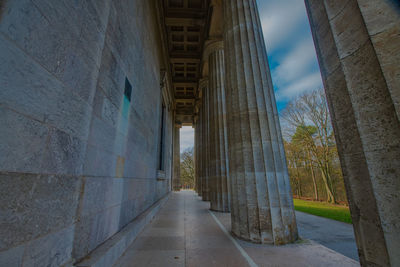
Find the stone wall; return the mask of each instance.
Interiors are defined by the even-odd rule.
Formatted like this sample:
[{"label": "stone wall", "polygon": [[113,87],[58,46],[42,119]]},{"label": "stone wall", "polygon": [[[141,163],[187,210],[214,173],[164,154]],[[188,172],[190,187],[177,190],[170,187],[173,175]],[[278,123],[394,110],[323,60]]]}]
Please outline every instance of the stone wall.
[{"label": "stone wall", "polygon": [[[72,1],[28,0],[5,0],[0,19],[0,188],[0,266],[57,266],[72,262],[83,257],[118,231],[170,190],[171,167],[172,115],[170,110],[166,113],[165,158],[165,178],[157,179],[161,110],[160,70],[163,66],[158,29],[153,1],[104,0]],[[131,102],[124,96],[124,89],[127,78],[132,86]]]}]

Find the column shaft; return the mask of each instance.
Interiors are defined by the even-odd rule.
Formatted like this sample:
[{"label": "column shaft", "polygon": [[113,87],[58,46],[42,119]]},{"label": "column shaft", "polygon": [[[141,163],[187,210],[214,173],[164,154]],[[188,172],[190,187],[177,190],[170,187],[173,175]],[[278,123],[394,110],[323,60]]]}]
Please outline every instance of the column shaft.
[{"label": "column shaft", "polygon": [[305,0],[306,4],[332,119],[337,144],[360,257],[360,261],[363,266],[400,266],[400,248],[400,164],[400,131],[399,114],[400,70],[399,66],[400,30],[400,4],[393,1],[378,1],[352,0],[333,4],[333,1]]},{"label": "column shaft", "polygon": [[175,125],[174,130],[174,159],[173,157],[174,164],[174,168],[173,183],[172,181],[174,191],[178,191],[181,189],[180,172],[180,126]]},{"label": "column shaft", "polygon": [[198,121],[196,125],[196,132],[198,136],[197,140],[198,142],[197,149],[198,151],[196,155],[197,155],[197,169],[198,167],[197,173],[198,177],[196,186],[198,195],[201,196],[202,194],[201,183],[202,185],[202,175],[203,171],[202,162],[202,155],[203,151],[202,146],[202,137],[203,139],[202,132],[203,117],[202,114],[202,105],[200,104],[198,112]]},{"label": "column shaft", "polygon": [[210,107],[210,113],[212,116],[210,121],[212,126],[210,130],[212,151],[211,157],[212,171],[212,185],[211,210],[226,212],[230,211],[228,193],[228,178],[226,170],[226,146],[225,141],[226,123],[223,119],[225,112],[225,101],[224,97],[225,93],[225,78],[224,53],[222,43],[221,41],[216,44],[211,44],[211,46],[215,46],[209,55],[209,67]]},{"label": "column shaft", "polygon": [[209,176],[210,166],[210,142],[209,121],[210,123],[209,116],[209,96],[208,81],[209,80],[205,79],[202,85],[203,95],[202,101],[203,117],[202,133],[204,138],[203,141],[204,141],[202,149],[203,149],[203,161],[204,159],[203,165],[202,196],[202,201],[210,201],[210,180]]},{"label": "column shaft", "polygon": [[217,102],[215,98],[215,92],[212,86],[211,80],[210,79],[209,96],[209,151],[210,159],[209,176],[210,202],[210,206],[212,210],[217,210],[218,204],[218,187],[217,178],[219,174],[217,166],[219,162],[217,142],[217,137],[216,139],[217,131],[217,125],[215,116]]},{"label": "column shaft", "polygon": [[199,172],[200,171],[199,168],[199,123],[198,114],[197,116],[197,120],[195,120],[194,125],[194,149],[193,153],[194,161],[195,181],[194,188],[195,192],[198,192],[198,188]]},{"label": "column shaft", "polygon": [[291,242],[297,239],[297,229],[293,207],[293,203],[276,105],[258,11],[255,0],[239,0],[235,1],[224,1],[225,29],[224,39],[225,43],[226,74],[227,126],[229,147],[228,148],[230,166],[231,194],[232,207],[231,211],[232,221],[232,233],[241,238],[255,242],[281,244]]},{"label": "column shaft", "polygon": [[204,122],[203,107],[202,103],[200,106],[199,115],[199,122],[200,120],[199,131],[200,140],[199,151],[199,169],[200,167],[199,174],[199,180],[198,185],[199,189],[198,192],[199,196],[202,196],[202,192],[203,176],[204,170],[203,161],[204,155],[203,157],[204,151],[204,136],[202,131]]}]

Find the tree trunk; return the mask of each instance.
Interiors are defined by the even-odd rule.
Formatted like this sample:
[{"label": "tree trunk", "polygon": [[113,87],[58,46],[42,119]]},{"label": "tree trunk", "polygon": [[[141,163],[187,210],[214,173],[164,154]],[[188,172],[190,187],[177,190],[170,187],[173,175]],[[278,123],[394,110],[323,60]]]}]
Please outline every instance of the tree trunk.
[{"label": "tree trunk", "polygon": [[302,192],[301,181],[299,172],[297,166],[296,168],[297,175],[298,187],[299,193],[299,197],[302,197]]},{"label": "tree trunk", "polygon": [[312,179],[313,183],[314,192],[315,200],[319,200],[318,190],[316,180],[315,174],[311,158],[310,152],[308,149],[308,160],[310,168],[311,174]]},{"label": "tree trunk", "polygon": [[331,203],[336,203],[336,200],[331,189],[328,181],[328,177],[322,167],[321,169],[322,179],[323,179],[327,194],[327,201]]}]

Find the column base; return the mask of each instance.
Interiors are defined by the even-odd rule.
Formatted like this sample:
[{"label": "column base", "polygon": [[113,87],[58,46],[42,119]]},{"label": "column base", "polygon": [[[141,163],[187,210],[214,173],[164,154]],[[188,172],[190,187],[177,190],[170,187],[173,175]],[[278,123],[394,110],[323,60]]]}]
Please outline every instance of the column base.
[{"label": "column base", "polygon": [[230,231],[230,232],[234,237],[247,242],[258,244],[266,244],[278,246],[282,245],[291,244],[297,242],[299,239],[298,235],[295,239],[289,241],[285,241],[282,239],[277,238],[276,240],[263,240],[260,238],[258,238],[254,239],[241,236],[237,234],[236,235],[234,231]]},{"label": "column base", "polygon": [[230,213],[230,209],[220,209],[210,208],[211,211],[219,212],[224,213]]}]

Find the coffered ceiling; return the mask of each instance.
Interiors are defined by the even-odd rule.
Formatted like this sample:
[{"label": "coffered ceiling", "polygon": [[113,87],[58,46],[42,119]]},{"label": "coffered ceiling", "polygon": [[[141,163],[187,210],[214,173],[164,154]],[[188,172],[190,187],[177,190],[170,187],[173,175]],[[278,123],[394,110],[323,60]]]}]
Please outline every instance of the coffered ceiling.
[{"label": "coffered ceiling", "polygon": [[169,61],[174,91],[176,114],[176,121],[185,124],[192,124],[193,122],[195,104],[197,92],[197,84],[201,74],[201,58],[205,39],[208,32],[208,25],[210,10],[210,0],[162,0],[163,18],[167,40]]}]

